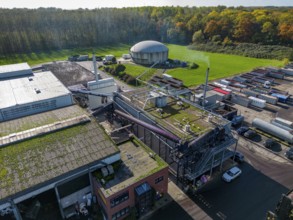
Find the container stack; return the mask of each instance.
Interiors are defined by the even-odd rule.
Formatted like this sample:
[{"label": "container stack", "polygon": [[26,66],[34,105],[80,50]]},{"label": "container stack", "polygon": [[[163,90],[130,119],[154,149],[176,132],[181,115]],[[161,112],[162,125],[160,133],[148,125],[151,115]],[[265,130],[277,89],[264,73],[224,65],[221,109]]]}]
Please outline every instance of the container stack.
[{"label": "container stack", "polygon": [[261,94],[257,97],[264,100],[268,103],[273,104],[271,105],[276,105],[278,100],[278,98],[276,97],[264,94]]},{"label": "container stack", "polygon": [[252,101],[251,102],[250,104],[253,106],[260,108],[265,108],[266,104],[266,101],[262,99],[257,98],[252,96],[248,97],[248,99]]}]

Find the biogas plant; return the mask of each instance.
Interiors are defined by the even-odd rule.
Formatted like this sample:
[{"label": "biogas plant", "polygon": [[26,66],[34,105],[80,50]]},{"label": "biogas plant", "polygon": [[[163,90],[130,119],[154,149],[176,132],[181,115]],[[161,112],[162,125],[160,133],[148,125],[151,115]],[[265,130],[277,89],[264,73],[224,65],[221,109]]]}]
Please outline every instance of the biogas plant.
[{"label": "biogas plant", "polygon": [[[123,91],[112,77],[104,77],[93,54],[93,62],[87,61],[88,69],[77,63],[60,61],[41,67],[41,71],[32,68],[26,63],[0,66],[0,178],[0,215],[12,219],[40,219],[42,215],[55,219],[67,219],[78,214],[86,216],[95,216],[97,212],[92,208],[97,206],[104,219],[122,219],[130,215],[140,218],[155,209],[158,201],[165,201],[170,179],[185,192],[196,193],[211,180],[216,180],[219,173],[234,165],[235,159],[244,160],[236,150],[240,135],[246,136],[243,130],[243,115],[237,115],[237,108],[257,110],[268,109],[272,112],[284,102],[289,104],[292,100],[289,93],[281,95],[282,90],[274,88],[285,80],[274,82],[272,77],[285,77],[283,73],[261,71],[263,75],[245,74],[216,82],[208,83],[209,67],[206,71],[206,79],[204,84],[192,89],[187,88],[182,81],[164,73],[154,75],[146,81],[142,80],[144,72],[135,79],[143,86]],[[160,43],[147,41],[133,47],[130,54],[133,60],[152,67],[168,60],[168,50]],[[292,144],[292,122],[277,118],[270,123],[255,118],[254,112],[249,119],[257,132],[263,131]],[[240,175],[240,168],[226,171],[234,171],[235,177],[225,179],[228,182]],[[241,128],[232,131],[232,126]],[[260,98],[266,98],[268,103]]]}]

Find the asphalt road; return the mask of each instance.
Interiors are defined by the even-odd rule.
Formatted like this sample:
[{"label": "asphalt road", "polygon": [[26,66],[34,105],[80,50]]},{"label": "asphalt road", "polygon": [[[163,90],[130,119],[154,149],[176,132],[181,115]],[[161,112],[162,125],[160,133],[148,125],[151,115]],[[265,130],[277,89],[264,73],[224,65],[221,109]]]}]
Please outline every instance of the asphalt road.
[{"label": "asphalt road", "polygon": [[169,205],[158,211],[157,211],[155,215],[151,216],[150,220],[165,220],[163,219],[170,220],[188,220],[192,220],[192,218],[185,210],[181,208],[181,206],[174,201],[172,201]]},{"label": "asphalt road", "polygon": [[[245,162],[238,165],[242,170],[242,175],[237,179],[230,183],[226,183],[221,180],[220,176],[213,182],[208,185],[196,196],[191,196],[192,200],[206,212],[212,219],[251,220],[258,220],[265,219],[266,212],[270,210],[274,211],[277,203],[283,193],[286,193],[293,188],[293,164],[281,158],[279,160],[274,158],[274,156],[262,150],[258,152],[252,144],[243,144],[246,143],[242,141],[238,146],[238,150],[242,152],[245,156]],[[178,213],[180,213],[181,219],[191,219],[185,211],[180,206],[172,205],[165,208],[150,219],[167,219],[172,220],[178,219]]]}]

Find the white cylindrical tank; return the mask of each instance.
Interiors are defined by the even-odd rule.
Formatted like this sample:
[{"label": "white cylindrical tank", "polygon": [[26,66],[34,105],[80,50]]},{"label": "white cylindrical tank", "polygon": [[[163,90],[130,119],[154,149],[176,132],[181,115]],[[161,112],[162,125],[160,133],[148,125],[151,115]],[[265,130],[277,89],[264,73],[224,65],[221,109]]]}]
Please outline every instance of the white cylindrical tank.
[{"label": "white cylindrical tank", "polygon": [[279,138],[288,142],[289,143],[293,143],[293,134],[292,134],[288,131],[281,128],[272,124],[262,120],[258,118],[256,118],[252,121],[252,125],[257,128],[263,131],[273,135]]}]

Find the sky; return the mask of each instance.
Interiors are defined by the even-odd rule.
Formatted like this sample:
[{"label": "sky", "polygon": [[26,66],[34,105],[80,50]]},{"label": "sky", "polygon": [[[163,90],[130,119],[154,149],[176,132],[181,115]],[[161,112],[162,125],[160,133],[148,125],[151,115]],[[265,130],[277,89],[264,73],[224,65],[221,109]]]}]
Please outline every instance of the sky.
[{"label": "sky", "polygon": [[65,9],[71,9],[86,8],[90,9],[97,8],[114,7],[118,8],[127,7],[156,6],[190,6],[188,7],[197,6],[216,6],[221,5],[238,7],[236,6],[293,6],[293,0],[0,0],[0,7],[5,8],[26,8],[53,7]]}]

